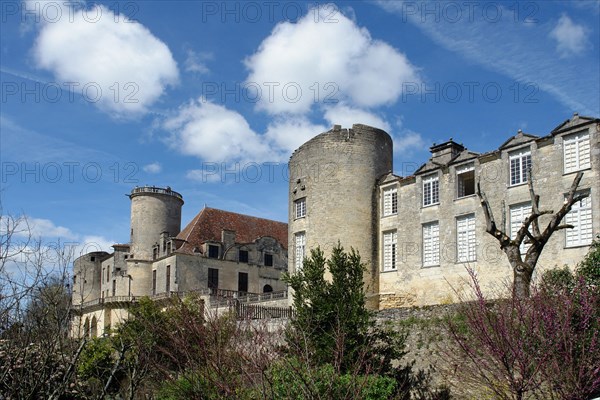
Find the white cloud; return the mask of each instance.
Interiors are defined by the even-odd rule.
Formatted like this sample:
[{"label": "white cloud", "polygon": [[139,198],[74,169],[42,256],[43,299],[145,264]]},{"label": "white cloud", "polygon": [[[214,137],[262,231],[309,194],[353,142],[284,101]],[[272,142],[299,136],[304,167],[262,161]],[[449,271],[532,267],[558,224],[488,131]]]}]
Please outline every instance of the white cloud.
[{"label": "white cloud", "polygon": [[418,82],[417,72],[404,55],[387,43],[372,38],[368,30],[359,27],[350,19],[339,12],[335,14],[335,23],[328,22],[331,18],[331,9],[321,6],[317,10],[313,9],[296,23],[284,22],[277,25],[269,36],[261,44],[258,51],[244,61],[250,72],[245,83],[261,85],[262,91],[257,107],[272,114],[287,113],[301,114],[308,112],[315,103],[330,104],[334,101],[342,101],[362,107],[371,107],[393,102],[401,95],[403,81]]},{"label": "white cloud", "polygon": [[423,150],[427,148],[426,142],[419,133],[409,130],[404,130],[402,133],[393,137],[394,147],[394,153],[408,153],[413,150]]},{"label": "white cloud", "polygon": [[280,160],[286,160],[291,154],[295,150],[302,144],[318,134],[329,130],[325,126],[312,124],[309,120],[303,117],[281,117],[275,119],[267,128],[265,135],[265,139],[271,144],[271,147],[277,149],[274,153],[281,154]]},{"label": "white cloud", "polygon": [[169,118],[162,123],[162,128],[170,132],[173,137],[173,144],[181,153],[198,157],[206,161],[216,162],[247,161],[259,161],[272,158],[269,146],[264,142],[263,138],[252,130],[246,120],[242,115],[223,106],[214,104],[201,98],[180,107],[176,115]]},{"label": "white cloud", "polygon": [[29,226],[29,232],[22,232],[21,236],[30,233],[33,238],[43,237],[48,238],[53,238],[74,239],[78,237],[69,229],[65,227],[56,225],[50,220],[46,219],[34,218],[30,217],[26,219]]},{"label": "white cloud", "polygon": [[213,55],[210,53],[198,53],[194,51],[189,49],[187,52],[187,57],[184,63],[184,67],[187,72],[193,72],[201,74],[206,74],[210,72],[209,68],[207,67],[206,62],[213,59]]},{"label": "white cloud", "polygon": [[162,171],[162,167],[160,163],[156,162],[149,164],[142,167],[143,171],[152,174],[160,173]]},{"label": "white cloud", "polygon": [[178,81],[178,70],[169,48],[140,23],[129,20],[121,14],[117,15],[103,5],[95,5],[89,8],[72,9],[57,21],[53,22],[42,19],[40,31],[32,51],[36,66],[52,72],[56,80],[63,82],[74,82],[73,91],[112,115],[120,117],[147,112],[149,107],[160,98],[168,86],[175,85]]},{"label": "white cloud", "polygon": [[572,55],[581,54],[589,45],[587,38],[588,32],[584,26],[575,24],[568,16],[563,14],[554,28],[550,33],[550,37],[556,40],[556,49],[562,58],[568,57]]},{"label": "white cloud", "polygon": [[385,119],[375,114],[368,111],[340,104],[333,107],[330,107],[326,109],[324,117],[331,125],[340,125],[344,128],[350,128],[353,124],[358,123],[372,126],[373,127],[385,130],[386,132],[391,133],[391,128]]}]

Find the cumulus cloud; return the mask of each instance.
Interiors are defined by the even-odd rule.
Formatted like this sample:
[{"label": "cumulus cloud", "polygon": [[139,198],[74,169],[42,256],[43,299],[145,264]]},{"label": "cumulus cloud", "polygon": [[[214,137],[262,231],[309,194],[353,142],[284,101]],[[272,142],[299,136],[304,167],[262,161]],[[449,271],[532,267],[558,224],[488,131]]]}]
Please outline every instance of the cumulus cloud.
[{"label": "cumulus cloud", "polygon": [[160,163],[156,162],[149,164],[142,167],[143,171],[152,174],[160,173],[162,171],[162,167]]},{"label": "cumulus cloud", "polygon": [[389,133],[391,133],[391,128],[388,122],[383,118],[371,112],[341,104],[336,106],[327,108],[324,117],[331,125],[340,125],[344,128],[350,128],[354,123],[359,123],[372,126],[384,130]]},{"label": "cumulus cloud", "polygon": [[73,82],[73,91],[112,115],[118,116],[137,115],[147,112],[149,107],[159,99],[168,86],[174,86],[178,81],[178,71],[177,66],[167,45],[154,36],[149,30],[138,22],[129,20],[123,14],[116,15],[105,6],[96,4],[88,8],[71,9],[56,21],[46,21],[42,17],[40,30],[32,51],[34,61],[37,67],[49,70],[58,82]]},{"label": "cumulus cloud", "polygon": [[309,112],[314,103],[331,104],[341,101],[361,107],[372,107],[396,101],[402,90],[402,82],[418,82],[417,71],[404,54],[383,41],[373,39],[369,32],[339,12],[335,15],[336,23],[330,23],[331,11],[326,7],[317,7],[295,23],[283,22],[277,25],[269,36],[261,44],[258,50],[244,61],[250,72],[245,82],[261,86],[262,93],[256,107],[272,114],[287,113],[300,114]]},{"label": "cumulus cloud", "polygon": [[161,127],[171,133],[173,146],[183,154],[197,156],[205,161],[216,162],[241,160],[248,161],[270,159],[270,149],[261,136],[252,130],[244,117],[237,112],[200,98],[181,107],[176,114],[164,120]]},{"label": "cumulus cloud", "polygon": [[409,152],[413,150],[423,150],[427,148],[427,144],[423,138],[419,133],[409,130],[403,130],[400,134],[393,137],[394,147],[394,153],[405,153]]},{"label": "cumulus cloud", "polygon": [[325,126],[311,123],[307,118],[301,117],[289,117],[285,118],[281,117],[276,119],[268,125],[267,130],[265,134],[265,138],[274,150],[273,154],[281,154],[281,159],[284,160],[296,149],[302,144],[318,134],[329,130]]},{"label": "cumulus cloud", "polygon": [[550,33],[550,37],[556,41],[556,49],[560,56],[563,58],[573,55],[581,54],[589,45],[588,38],[587,40],[588,33],[587,29],[582,25],[579,25],[573,22],[567,15],[563,14],[554,28]]}]

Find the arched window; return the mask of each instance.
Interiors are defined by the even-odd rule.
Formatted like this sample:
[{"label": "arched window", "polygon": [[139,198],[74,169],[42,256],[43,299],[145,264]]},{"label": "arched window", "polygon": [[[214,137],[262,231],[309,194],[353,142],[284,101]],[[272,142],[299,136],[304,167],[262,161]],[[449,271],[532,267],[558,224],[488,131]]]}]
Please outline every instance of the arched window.
[{"label": "arched window", "polygon": [[267,284],[268,285],[264,285],[263,289],[263,293],[268,293],[273,292],[273,290],[272,286]]},{"label": "arched window", "polygon": [[90,332],[90,336],[93,337],[97,337],[97,319],[95,315],[92,319],[91,323]]},{"label": "arched window", "polygon": [[86,317],[84,325],[84,337],[88,337],[90,333],[90,326],[89,317]]}]

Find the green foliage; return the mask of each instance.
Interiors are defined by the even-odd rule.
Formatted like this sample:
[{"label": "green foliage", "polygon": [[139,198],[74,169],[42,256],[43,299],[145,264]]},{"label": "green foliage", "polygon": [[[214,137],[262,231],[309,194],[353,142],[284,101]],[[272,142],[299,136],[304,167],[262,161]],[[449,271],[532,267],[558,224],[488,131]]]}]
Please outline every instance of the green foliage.
[{"label": "green foliage", "polygon": [[392,398],[395,392],[396,382],[393,378],[376,375],[362,375],[358,376],[351,373],[340,373],[330,364],[325,364],[318,366],[311,366],[296,358],[286,358],[278,361],[267,371],[267,378],[271,383],[272,399],[299,400],[320,398],[329,399],[357,399],[372,400]]},{"label": "green foliage", "polygon": [[[284,279],[294,291],[294,306],[296,314],[292,321],[292,328],[288,333],[288,344],[293,346],[299,343],[306,348],[313,363],[317,365],[330,364],[343,372],[355,368],[359,362],[364,369],[376,366],[386,369],[391,368],[391,359],[402,357],[403,341],[404,337],[391,330],[385,330],[376,326],[373,314],[366,309],[363,285],[363,275],[365,268],[361,262],[360,255],[353,249],[347,254],[339,244],[332,251],[331,259],[326,260],[320,248],[311,250],[311,257],[304,260],[302,270],[292,275],[285,275]],[[325,280],[326,265],[332,280]]]},{"label": "green foliage", "polygon": [[576,269],[577,274],[585,279],[586,282],[596,287],[596,288],[600,288],[600,240],[595,240],[590,247],[590,249],[583,261],[579,263]]},{"label": "green foliage", "polygon": [[540,286],[543,290],[547,290],[553,292],[555,292],[559,290],[568,289],[568,290],[572,289],[575,284],[576,280],[574,275],[568,266],[565,265],[563,268],[556,268],[550,269],[544,272],[541,279]]},{"label": "green foliage", "polygon": [[114,362],[113,358],[114,352],[110,338],[94,338],[86,344],[79,357],[77,367],[78,376],[82,379],[86,380],[91,379],[96,379],[103,383],[108,378],[111,369]]}]

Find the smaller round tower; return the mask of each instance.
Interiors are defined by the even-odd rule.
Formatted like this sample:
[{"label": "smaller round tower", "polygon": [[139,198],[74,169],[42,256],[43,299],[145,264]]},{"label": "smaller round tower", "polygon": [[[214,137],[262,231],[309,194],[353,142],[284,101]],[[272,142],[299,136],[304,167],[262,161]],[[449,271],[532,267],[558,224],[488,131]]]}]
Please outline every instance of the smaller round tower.
[{"label": "smaller round tower", "polygon": [[152,260],[152,246],[159,241],[161,233],[167,232],[169,236],[175,236],[180,232],[181,226],[181,212],[184,202],[181,194],[170,189],[170,187],[165,188],[144,186],[134,188],[129,196],[131,203],[131,215],[130,252],[133,258],[141,260]]}]

